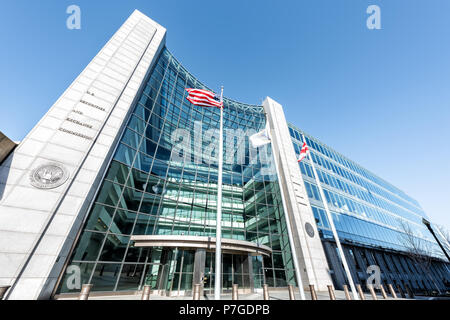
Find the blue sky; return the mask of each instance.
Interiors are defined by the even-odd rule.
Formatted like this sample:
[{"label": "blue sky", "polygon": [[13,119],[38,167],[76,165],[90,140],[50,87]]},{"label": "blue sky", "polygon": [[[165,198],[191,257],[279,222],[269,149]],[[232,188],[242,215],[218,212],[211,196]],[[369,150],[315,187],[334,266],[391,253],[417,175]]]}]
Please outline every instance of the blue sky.
[{"label": "blue sky", "polygon": [[[0,129],[14,140],[21,140],[95,55],[134,9],[138,9],[168,29],[167,46],[189,70],[212,89],[224,84],[226,96],[246,103],[259,103],[268,95],[283,105],[288,120],[401,189],[419,201],[433,221],[450,227],[450,148],[448,143],[450,134],[450,0],[349,0],[267,1],[263,0],[217,1],[146,0],[110,1],[58,0],[48,1],[2,0],[0,14],[0,36],[2,43],[0,54]],[[66,25],[66,8],[72,4],[80,5],[82,12],[82,30],[67,30]],[[380,5],[382,30],[367,30],[366,25],[366,8],[372,4]]]}]

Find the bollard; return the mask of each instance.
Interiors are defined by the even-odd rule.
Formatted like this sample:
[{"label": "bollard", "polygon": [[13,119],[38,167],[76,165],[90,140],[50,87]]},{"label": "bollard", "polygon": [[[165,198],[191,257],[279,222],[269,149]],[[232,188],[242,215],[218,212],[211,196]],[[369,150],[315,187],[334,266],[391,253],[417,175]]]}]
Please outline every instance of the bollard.
[{"label": "bollard", "polygon": [[380,284],[380,287],[381,293],[384,299],[388,299],[388,297],[384,288],[382,284]]},{"label": "bollard", "polygon": [[270,300],[268,288],[268,286],[269,285],[265,284],[263,286],[263,299],[266,300]]},{"label": "bollard", "polygon": [[330,295],[330,300],[336,300],[335,293],[334,294],[333,286],[331,285],[326,286],[328,287],[329,297]]},{"label": "bollard", "polygon": [[401,284],[397,284],[397,288],[399,292],[401,297],[403,298],[407,298],[406,297],[403,291],[401,286],[399,285]]},{"label": "bollard", "polygon": [[79,297],[79,300],[88,300],[90,293],[91,290],[93,285],[91,284],[84,284],[82,287]]},{"label": "bollard", "polygon": [[0,286],[0,301],[3,300],[4,296],[5,296],[7,291],[8,291],[11,286]]},{"label": "bollard", "polygon": [[289,297],[290,300],[295,300],[294,287],[293,285],[288,285]]},{"label": "bollard", "polygon": [[378,300],[374,289],[373,285],[367,285],[370,292],[373,300]]},{"label": "bollard", "polygon": [[360,284],[357,284],[356,286],[361,300],[366,300]]},{"label": "bollard", "polygon": [[193,300],[200,300],[200,293],[201,285],[199,284],[194,284],[193,293]]},{"label": "bollard", "polygon": [[405,284],[406,290],[408,294],[408,295],[411,299],[415,299],[413,298],[415,297],[413,292],[409,285],[407,284]]},{"label": "bollard", "polygon": [[232,300],[239,300],[238,293],[238,284],[233,284],[232,287]]},{"label": "bollard", "polygon": [[391,294],[394,299],[397,299],[397,296],[395,291],[392,285],[393,284],[388,284],[388,288]]},{"label": "bollard", "polygon": [[143,292],[141,299],[142,300],[149,300],[150,298],[151,291],[151,287],[148,285],[144,285]]},{"label": "bollard", "polygon": [[311,300],[318,300],[314,285],[309,285],[310,290],[311,294]]},{"label": "bollard", "polygon": [[347,301],[348,300],[352,300],[349,292],[348,285],[343,285],[345,296]]}]

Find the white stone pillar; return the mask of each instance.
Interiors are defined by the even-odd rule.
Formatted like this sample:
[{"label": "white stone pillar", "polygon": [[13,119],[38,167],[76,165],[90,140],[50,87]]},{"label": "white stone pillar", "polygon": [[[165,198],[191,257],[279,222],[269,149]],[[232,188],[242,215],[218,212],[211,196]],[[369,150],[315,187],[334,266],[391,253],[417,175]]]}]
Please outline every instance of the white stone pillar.
[{"label": "white stone pillar", "polygon": [[319,291],[324,291],[328,290],[327,286],[332,284],[332,282],[325,254],[318,232],[311,206],[305,189],[303,180],[297,160],[295,152],[282,106],[271,98],[267,97],[263,103],[263,107],[266,113],[271,128],[273,153],[279,155],[278,170],[280,174],[279,178],[284,189],[284,199],[288,212],[285,212],[286,217],[290,219],[295,247],[290,249],[296,250],[297,257],[299,260],[300,270],[304,288],[308,289],[311,284]]},{"label": "white stone pillar", "polygon": [[0,167],[0,285],[11,285],[7,299],[29,299],[48,298],[67,259],[68,254],[109,161],[142,82],[165,44],[166,29],[136,10],[126,21],[51,108]]}]

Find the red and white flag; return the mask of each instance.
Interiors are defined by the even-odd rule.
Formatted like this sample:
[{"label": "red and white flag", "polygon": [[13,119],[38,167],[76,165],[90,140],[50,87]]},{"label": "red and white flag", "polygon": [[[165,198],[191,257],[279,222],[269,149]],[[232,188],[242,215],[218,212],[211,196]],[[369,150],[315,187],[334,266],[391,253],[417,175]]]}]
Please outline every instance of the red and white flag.
[{"label": "red and white flag", "polygon": [[309,149],[306,143],[307,142],[305,142],[302,147],[298,161],[299,162],[300,162],[306,157],[309,152]]},{"label": "red and white flag", "polygon": [[222,108],[223,106],[223,102],[222,102],[220,97],[219,97],[214,93],[210,91],[199,89],[195,89],[189,88],[185,90],[190,94],[186,97],[191,103],[198,106],[211,107],[215,107]]}]

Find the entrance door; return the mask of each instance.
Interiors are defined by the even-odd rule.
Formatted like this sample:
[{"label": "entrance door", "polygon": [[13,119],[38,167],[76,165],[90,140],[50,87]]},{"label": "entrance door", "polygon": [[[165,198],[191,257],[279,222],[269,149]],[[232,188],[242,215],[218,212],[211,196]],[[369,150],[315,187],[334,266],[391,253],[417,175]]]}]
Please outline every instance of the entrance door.
[{"label": "entrance door", "polygon": [[205,266],[204,275],[204,293],[207,294],[213,294],[214,292],[215,267],[215,254],[212,252],[206,252]]},{"label": "entrance door", "polygon": [[172,248],[153,248],[150,252],[148,258],[149,263],[146,266],[146,270],[145,275],[143,281],[143,285],[150,285],[152,292],[158,292],[159,295],[165,295],[167,288],[169,276],[169,271],[172,260]]},{"label": "entrance door", "polygon": [[[251,274],[251,270],[249,270],[249,259],[247,255],[232,254],[222,254],[222,293],[231,293],[233,284],[238,284],[240,292],[250,293],[253,290],[250,279]],[[206,256],[204,290],[206,294],[214,294],[215,256],[215,252],[207,252]]]},{"label": "entrance door", "polygon": [[146,273],[144,277],[143,286],[145,285],[149,285],[150,286],[152,291],[157,290],[159,290],[158,277],[159,273],[162,268],[162,264],[149,264],[147,265],[146,266]]},{"label": "entrance door", "polygon": [[192,294],[192,289],[194,266],[195,254],[195,250],[183,249],[174,249],[171,261],[167,265],[167,279],[166,284],[167,290],[166,294],[172,296],[183,296]]}]

